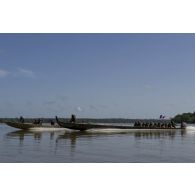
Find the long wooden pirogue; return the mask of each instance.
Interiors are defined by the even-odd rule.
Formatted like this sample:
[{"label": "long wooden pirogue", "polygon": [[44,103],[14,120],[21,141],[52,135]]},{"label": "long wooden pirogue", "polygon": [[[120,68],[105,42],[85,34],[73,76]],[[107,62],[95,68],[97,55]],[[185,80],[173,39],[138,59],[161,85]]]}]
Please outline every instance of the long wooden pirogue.
[{"label": "long wooden pirogue", "polygon": [[185,127],[168,128],[156,127],[138,127],[122,125],[117,125],[103,124],[85,123],[67,122],[63,122],[59,120],[57,116],[56,117],[56,122],[57,122],[59,126],[70,129],[84,131],[90,129],[121,129],[138,130],[166,130],[164,129],[171,130],[178,130],[185,129]]},{"label": "long wooden pirogue", "polygon": [[91,129],[124,129],[134,131],[135,129],[136,133],[138,131],[168,131],[181,130],[185,129],[185,126],[183,126],[175,128],[153,127],[137,127],[126,125],[115,125],[107,124],[89,123],[77,123],[76,121],[72,122],[63,122],[58,119],[58,117],[56,117],[56,121],[57,123],[56,125],[44,124],[25,123],[23,122],[9,122],[11,121],[5,122],[8,126],[10,126],[18,129],[29,130],[27,129],[38,128],[61,128],[61,127],[69,129],[83,131]]},{"label": "long wooden pirogue", "polygon": [[25,123],[18,122],[5,122],[5,124],[7,124],[9,126],[19,129],[26,130],[34,128],[60,128],[60,126],[58,125],[42,124]]}]

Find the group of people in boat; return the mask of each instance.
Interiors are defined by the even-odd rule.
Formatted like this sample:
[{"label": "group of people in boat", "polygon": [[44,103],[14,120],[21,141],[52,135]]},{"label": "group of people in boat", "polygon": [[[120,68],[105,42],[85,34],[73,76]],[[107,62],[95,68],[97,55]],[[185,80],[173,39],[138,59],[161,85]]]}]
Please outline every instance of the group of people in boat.
[{"label": "group of people in boat", "polygon": [[173,121],[167,122],[143,122],[139,121],[134,123],[134,127],[136,127],[141,128],[139,127],[148,128],[176,128],[176,126],[174,122]]},{"label": "group of people in boat", "polygon": [[38,125],[42,123],[41,119],[36,119],[38,120],[35,119],[33,123],[34,124],[38,124]]},{"label": "group of people in boat", "polygon": [[[38,125],[42,123],[41,119],[35,119],[33,122],[33,124],[38,124]],[[21,123],[24,123],[25,121],[23,117],[21,116],[19,120]],[[50,123],[52,126],[56,124],[55,123],[52,119],[50,122]]]},{"label": "group of people in boat", "polygon": [[[169,122],[162,121],[158,122],[151,122],[153,121],[147,122],[137,121],[134,123],[134,127],[141,128],[166,128],[164,129],[169,128],[174,128],[172,129],[176,128],[176,124],[172,120]],[[76,116],[74,115],[72,115],[70,121],[68,122],[72,123],[76,123]],[[41,119],[34,120],[33,124],[40,124],[42,123]],[[181,128],[185,128],[186,126],[187,125],[183,122],[181,122]],[[21,116],[19,120],[22,123],[24,123],[24,118]],[[52,119],[50,122],[50,123],[52,126],[56,124],[55,123]]]}]

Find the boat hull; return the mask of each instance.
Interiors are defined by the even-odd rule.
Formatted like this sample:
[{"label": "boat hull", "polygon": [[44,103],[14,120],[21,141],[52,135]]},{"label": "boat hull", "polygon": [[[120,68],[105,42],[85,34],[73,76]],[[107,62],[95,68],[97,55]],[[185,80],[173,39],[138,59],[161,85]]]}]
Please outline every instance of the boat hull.
[{"label": "boat hull", "polygon": [[58,125],[48,125],[38,124],[28,123],[12,122],[6,122],[7,125],[14,128],[25,130],[36,128],[60,128],[60,126]]},{"label": "boat hull", "polygon": [[132,126],[118,125],[110,125],[100,124],[84,123],[66,123],[58,120],[58,118],[56,118],[56,120],[59,126],[70,129],[83,131],[91,129],[124,129],[133,130],[154,131],[169,130],[167,131],[174,130],[181,130],[186,128],[166,128],[150,127],[152,128],[146,127],[136,127]]}]

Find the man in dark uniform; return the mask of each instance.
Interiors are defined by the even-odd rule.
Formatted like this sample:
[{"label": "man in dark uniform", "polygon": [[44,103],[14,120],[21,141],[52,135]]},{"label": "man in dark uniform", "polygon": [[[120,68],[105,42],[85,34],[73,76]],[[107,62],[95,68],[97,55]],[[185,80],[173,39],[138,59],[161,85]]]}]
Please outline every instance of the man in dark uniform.
[{"label": "man in dark uniform", "polygon": [[56,124],[55,123],[52,119],[50,122],[50,123],[52,126]]},{"label": "man in dark uniform", "polygon": [[24,123],[24,118],[21,116],[19,120],[20,120],[21,123]]},{"label": "man in dark uniform", "polygon": [[76,116],[72,114],[71,116],[70,123],[75,123],[76,121]]}]

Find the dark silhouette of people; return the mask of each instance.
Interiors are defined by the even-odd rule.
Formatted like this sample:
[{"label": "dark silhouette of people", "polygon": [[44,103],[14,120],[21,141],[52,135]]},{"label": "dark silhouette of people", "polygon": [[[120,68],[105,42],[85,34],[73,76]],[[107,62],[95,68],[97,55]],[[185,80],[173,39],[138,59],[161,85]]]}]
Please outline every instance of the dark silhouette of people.
[{"label": "dark silhouette of people", "polygon": [[35,124],[41,124],[41,120],[40,119],[34,120],[33,124],[34,123]]},{"label": "dark silhouette of people", "polygon": [[71,116],[70,123],[75,123],[76,121],[76,116],[72,114]]},{"label": "dark silhouette of people", "polygon": [[21,123],[24,123],[24,118],[21,116],[19,120]]},{"label": "dark silhouette of people", "polygon": [[171,126],[172,128],[176,128],[176,123],[175,125],[174,121],[171,120]]},{"label": "dark silhouette of people", "polygon": [[164,125],[165,128],[168,128],[168,124],[166,122]]},{"label": "dark silhouette of people", "polygon": [[55,123],[52,119],[50,122],[50,123],[52,126],[56,124]]},{"label": "dark silhouette of people", "polygon": [[[137,121],[134,123],[134,127],[150,128],[174,128],[172,129],[176,128],[176,124],[172,121],[168,122],[157,122],[159,123],[155,122],[151,122],[153,121],[145,122]],[[181,124],[182,128],[185,128],[186,124],[184,123]]]},{"label": "dark silhouette of people", "polygon": [[173,128],[171,123],[168,123],[168,128]]},{"label": "dark silhouette of people", "polygon": [[149,122],[146,122],[146,126],[148,129],[149,125]]},{"label": "dark silhouette of people", "polygon": [[152,129],[154,125],[151,121],[149,124],[150,129],[151,127]]}]

